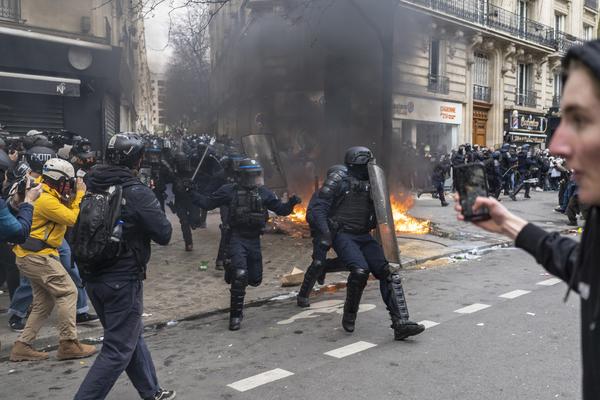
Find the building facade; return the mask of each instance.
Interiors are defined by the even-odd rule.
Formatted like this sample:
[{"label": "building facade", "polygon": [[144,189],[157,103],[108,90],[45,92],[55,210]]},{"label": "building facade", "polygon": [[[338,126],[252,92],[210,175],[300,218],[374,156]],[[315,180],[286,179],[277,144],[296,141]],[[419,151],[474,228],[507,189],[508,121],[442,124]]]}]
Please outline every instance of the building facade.
[{"label": "building facade", "polygon": [[0,123],[11,133],[22,134],[31,129],[46,130],[71,130],[89,138],[97,148],[102,148],[105,141],[117,131],[131,131],[151,126],[151,95],[148,66],[146,60],[143,21],[130,0],[116,0],[109,2],[98,0],[56,0],[51,2],[40,0],[1,0],[0,5],[0,71]]},{"label": "building facade", "polygon": [[495,148],[505,141],[544,142],[546,133],[548,110],[560,104],[560,59],[571,46],[595,38],[598,25],[597,0],[400,0],[330,2],[300,2],[293,0],[234,0],[220,8],[210,25],[212,76],[211,98],[213,102],[215,131],[221,135],[237,137],[250,133],[265,132],[275,135],[281,153],[292,158],[288,164],[306,164],[307,159],[320,161],[327,165],[336,160],[347,145],[367,144],[391,160],[407,142],[417,145],[429,145],[432,150],[448,151],[461,143],[473,143]]},{"label": "building facade", "polygon": [[167,124],[165,103],[166,97],[165,98],[166,82],[164,76],[161,74],[152,74],[151,82],[152,104],[152,125],[155,133],[164,134],[167,130]]}]

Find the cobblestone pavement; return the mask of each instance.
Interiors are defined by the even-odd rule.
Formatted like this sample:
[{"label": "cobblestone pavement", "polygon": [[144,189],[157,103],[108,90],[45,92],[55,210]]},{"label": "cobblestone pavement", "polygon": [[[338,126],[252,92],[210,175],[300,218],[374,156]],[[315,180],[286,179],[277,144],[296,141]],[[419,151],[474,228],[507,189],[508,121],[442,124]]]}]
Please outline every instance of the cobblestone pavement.
[{"label": "cobblestone pavement", "polygon": [[[217,253],[219,236],[219,213],[209,213],[208,228],[194,231],[194,252],[185,252],[181,233],[177,219],[173,214],[169,215],[174,227],[172,243],[165,247],[153,245],[152,256],[145,285],[145,321],[147,325],[188,318],[229,308],[229,289],[223,280],[222,272],[214,270],[214,261]],[[441,208],[438,201],[427,195],[417,200],[411,214],[432,220],[443,235],[401,235],[399,241],[404,265],[409,267],[420,263],[471,249],[506,243],[504,239],[497,235],[485,234],[476,228],[457,221],[452,207]],[[297,287],[281,288],[280,277],[295,267],[305,270],[310,261],[311,247],[309,238],[296,238],[281,234],[268,234],[263,236],[264,279],[261,287],[248,289],[247,302],[268,298],[298,290]],[[553,230],[566,230],[566,216],[552,212],[556,201],[556,193],[534,193],[533,200],[513,202],[509,200],[504,202],[509,208],[527,216]],[[2,345],[0,355],[5,355],[17,336],[7,325],[7,317],[4,313],[0,318],[0,341]],[[41,344],[54,344],[56,331],[50,323],[40,333]],[[80,327],[80,336],[85,338],[100,334],[99,327]],[[0,309],[8,308],[8,296],[5,292],[0,297]],[[329,276],[327,282],[344,281],[342,273]],[[201,261],[209,261],[209,270],[199,270]]]}]

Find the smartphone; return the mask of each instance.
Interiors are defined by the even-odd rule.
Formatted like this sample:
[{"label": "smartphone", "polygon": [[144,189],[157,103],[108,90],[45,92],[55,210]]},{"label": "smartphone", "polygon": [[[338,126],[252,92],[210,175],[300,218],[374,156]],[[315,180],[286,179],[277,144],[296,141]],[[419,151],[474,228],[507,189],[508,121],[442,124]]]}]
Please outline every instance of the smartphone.
[{"label": "smartphone", "polygon": [[489,210],[485,208],[480,209],[476,212],[473,211],[473,204],[478,196],[487,197],[488,193],[487,178],[484,166],[480,163],[472,163],[454,167],[456,183],[456,187],[460,197],[460,201],[462,209],[462,214],[466,221],[482,221],[490,219]]}]

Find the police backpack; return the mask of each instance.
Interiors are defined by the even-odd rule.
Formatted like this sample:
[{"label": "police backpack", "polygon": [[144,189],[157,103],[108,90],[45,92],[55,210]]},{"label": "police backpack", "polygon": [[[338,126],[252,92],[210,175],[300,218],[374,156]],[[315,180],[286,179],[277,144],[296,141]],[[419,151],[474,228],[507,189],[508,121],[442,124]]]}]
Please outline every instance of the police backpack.
[{"label": "police backpack", "polygon": [[86,193],[81,202],[79,215],[73,230],[74,239],[71,244],[72,254],[80,269],[87,273],[94,273],[116,257],[121,249],[121,241],[112,237],[116,226],[123,223],[119,220],[123,198],[123,188],[119,185],[109,187],[107,191]]}]

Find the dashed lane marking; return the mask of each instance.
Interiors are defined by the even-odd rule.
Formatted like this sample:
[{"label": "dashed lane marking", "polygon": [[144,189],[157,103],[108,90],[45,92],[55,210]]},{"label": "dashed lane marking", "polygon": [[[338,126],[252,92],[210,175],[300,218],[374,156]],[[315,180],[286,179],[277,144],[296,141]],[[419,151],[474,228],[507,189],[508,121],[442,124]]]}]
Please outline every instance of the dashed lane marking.
[{"label": "dashed lane marking", "polygon": [[255,388],[265,384],[269,383],[294,375],[294,373],[281,369],[277,368],[251,377],[232,383],[227,386],[236,390],[240,392],[244,392]]},{"label": "dashed lane marking", "polygon": [[335,349],[325,353],[324,354],[332,357],[340,359],[360,352],[377,346],[378,345],[368,342],[361,341],[336,349]]},{"label": "dashed lane marking", "polygon": [[425,326],[425,329],[428,329],[436,326],[440,324],[437,322],[427,320],[423,320],[418,323]]},{"label": "dashed lane marking", "polygon": [[454,311],[455,313],[464,314],[470,314],[490,307],[490,305],[483,304],[479,303],[475,303],[475,304],[470,305]]},{"label": "dashed lane marking", "polygon": [[498,297],[502,298],[509,299],[514,299],[532,292],[526,290],[522,290],[518,289],[520,290],[515,290],[501,295]]},{"label": "dashed lane marking", "polygon": [[536,285],[545,286],[552,286],[561,282],[561,280],[557,278],[551,278],[537,283]]}]

